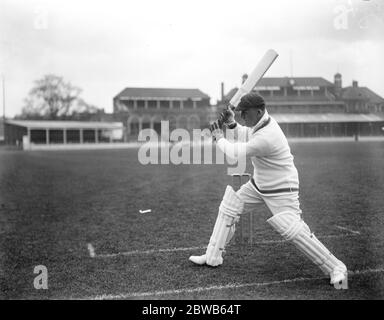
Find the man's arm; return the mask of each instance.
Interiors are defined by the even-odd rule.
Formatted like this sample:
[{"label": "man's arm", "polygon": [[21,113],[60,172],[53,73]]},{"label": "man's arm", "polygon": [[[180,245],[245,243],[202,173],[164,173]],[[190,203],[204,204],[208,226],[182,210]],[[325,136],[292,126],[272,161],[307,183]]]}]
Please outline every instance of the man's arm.
[{"label": "man's arm", "polygon": [[228,156],[234,159],[238,159],[242,157],[264,156],[270,153],[270,148],[269,144],[264,137],[258,135],[254,136],[247,142],[236,142],[234,143],[229,141],[225,138],[221,127],[222,123],[216,121],[210,125],[210,129],[213,137],[221,151]]},{"label": "man's arm", "polygon": [[238,159],[244,157],[263,156],[267,155],[270,151],[269,144],[265,139],[256,137],[253,138],[247,142],[237,142],[233,143],[229,141],[224,137],[220,137],[217,141],[217,145],[222,152],[228,156],[233,159]]},{"label": "man's arm", "polygon": [[[240,125],[237,121],[236,123],[236,126],[232,129],[234,132],[235,140],[241,142],[247,142],[248,139],[249,129],[248,127]],[[227,128],[227,130],[232,130],[229,128]]]}]

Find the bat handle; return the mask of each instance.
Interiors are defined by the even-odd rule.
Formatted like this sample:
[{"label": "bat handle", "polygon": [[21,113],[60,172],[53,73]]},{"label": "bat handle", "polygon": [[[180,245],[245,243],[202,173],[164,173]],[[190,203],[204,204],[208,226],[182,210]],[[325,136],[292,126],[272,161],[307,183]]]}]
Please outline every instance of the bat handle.
[{"label": "bat handle", "polygon": [[201,134],[202,138],[203,137],[211,138],[213,136],[211,134],[205,131],[204,130]]},{"label": "bat handle", "polygon": [[236,107],[229,103],[227,106],[227,109],[229,109],[233,111],[234,111]]},{"label": "bat handle", "polygon": [[[234,111],[236,107],[229,103],[228,103],[226,107],[226,109]],[[213,136],[209,133],[207,133],[206,131],[202,133],[202,136],[208,137],[212,137]]]}]

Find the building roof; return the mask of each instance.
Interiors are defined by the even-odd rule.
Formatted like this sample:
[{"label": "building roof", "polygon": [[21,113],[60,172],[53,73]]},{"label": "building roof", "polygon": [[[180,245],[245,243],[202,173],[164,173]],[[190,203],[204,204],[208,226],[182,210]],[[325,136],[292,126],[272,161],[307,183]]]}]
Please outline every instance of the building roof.
[{"label": "building roof", "polygon": [[322,95],[317,96],[303,95],[299,96],[295,95],[291,96],[276,96],[262,95],[265,100],[268,104],[282,103],[286,103],[291,105],[297,103],[310,103],[308,104],[315,103],[313,104],[320,103],[331,103],[335,102],[339,104],[344,102],[337,101],[329,96]]},{"label": "building roof", "polygon": [[114,98],[141,98],[164,99],[166,100],[171,99],[210,99],[209,96],[198,89],[192,89],[170,88],[145,88],[131,87],[127,87]]},{"label": "building roof", "polygon": [[374,103],[384,103],[384,99],[368,88],[366,87],[356,87],[350,86],[345,88],[344,88],[342,92],[342,99],[349,100],[369,100],[369,102]]},{"label": "building roof", "polygon": [[[301,87],[334,87],[333,83],[332,83],[325,79],[321,77],[266,77],[259,80],[256,87],[273,87],[288,87],[292,86]],[[329,97],[324,99],[325,96],[321,97],[313,97],[315,98],[307,97],[301,97],[295,96],[294,99],[297,100],[313,99],[322,100],[330,100]],[[234,95],[239,88],[235,87],[228,92],[225,96],[225,100],[230,100]],[[267,100],[280,99],[277,97],[263,97]],[[294,80],[293,84],[289,83],[292,79]],[[290,98],[288,97],[281,97],[284,98]]]},{"label": "building roof", "polygon": [[281,101],[277,100],[270,100],[266,99],[265,98],[267,110],[269,106],[307,106],[310,108],[314,108],[318,106],[324,106],[335,105],[340,106],[340,105],[344,106],[346,102],[342,101],[336,101],[321,99],[323,100],[314,100],[306,99],[302,98],[301,100],[296,99],[294,100]]},{"label": "building roof", "polygon": [[6,123],[9,124],[28,128],[33,129],[64,129],[62,128],[69,129],[119,129],[123,128],[123,124],[120,122],[99,122],[93,121],[95,122],[75,121],[55,121],[33,120],[6,120]]},{"label": "building roof", "polygon": [[[318,96],[316,95],[312,96],[308,95],[303,95],[299,96],[297,95],[281,96],[273,95],[275,96],[266,95],[262,95],[266,102],[267,106],[270,105],[306,105],[313,106],[311,105],[338,104],[336,105],[344,104],[344,102],[335,100],[331,94]],[[225,97],[225,100],[228,101],[232,98],[238,89],[239,88],[232,88]]]},{"label": "building roof", "polygon": [[278,123],[330,123],[353,122],[384,122],[384,114],[365,114],[329,113],[325,114],[321,113],[311,114],[293,114],[270,114]]},{"label": "building roof", "polygon": [[321,77],[267,77],[260,79],[260,80],[257,84],[257,86],[273,86],[286,87],[291,86],[290,80],[294,80],[293,85],[296,86],[308,86],[329,87],[333,86],[333,83]]}]

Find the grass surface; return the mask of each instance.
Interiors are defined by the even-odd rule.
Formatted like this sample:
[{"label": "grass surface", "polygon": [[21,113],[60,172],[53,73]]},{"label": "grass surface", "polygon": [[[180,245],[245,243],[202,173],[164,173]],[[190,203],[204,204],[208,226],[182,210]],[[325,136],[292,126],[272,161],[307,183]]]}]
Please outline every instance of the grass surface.
[{"label": "grass surface", "polygon": [[[136,150],[41,152],[21,152],[2,149],[0,153],[0,299],[86,298],[109,294],[135,299],[342,299],[384,299],[384,272],[372,272],[352,275],[349,280],[349,290],[338,291],[332,288],[317,268],[288,243],[244,245],[233,243],[228,247],[224,264],[218,268],[193,266],[188,260],[189,255],[203,253],[199,250],[125,255],[91,258],[87,246],[90,242],[98,255],[122,252],[205,246],[211,233],[226,184],[232,183],[224,165],[142,165],[138,163]],[[300,198],[304,219],[318,236],[332,236],[321,240],[353,271],[384,268],[384,166],[384,142],[292,142],[291,147],[300,176]],[[254,211],[254,241],[282,240],[265,222],[270,215],[263,206],[246,209]],[[35,265],[45,265],[48,269],[48,290],[36,290],[33,286],[34,276],[33,270]],[[177,292],[173,290],[231,285],[235,283],[241,287],[198,291]],[[169,291],[168,294],[131,296],[131,293]],[[339,229],[338,225],[360,233],[359,235]],[[150,213],[140,214],[139,209],[152,209]],[[305,278],[300,281],[282,282],[294,278]]]}]

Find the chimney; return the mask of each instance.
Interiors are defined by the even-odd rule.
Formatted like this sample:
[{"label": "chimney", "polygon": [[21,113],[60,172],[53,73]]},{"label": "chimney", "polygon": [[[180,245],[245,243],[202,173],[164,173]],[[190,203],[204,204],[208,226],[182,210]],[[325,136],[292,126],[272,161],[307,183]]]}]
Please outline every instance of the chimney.
[{"label": "chimney", "polygon": [[334,82],[335,93],[338,98],[341,94],[342,88],[342,75],[340,73],[336,73],[334,76]]},{"label": "chimney", "polygon": [[357,88],[358,86],[358,81],[354,80],[353,79],[352,84],[353,88]]},{"label": "chimney", "polygon": [[249,75],[245,74],[242,76],[242,84],[247,80],[248,76]]},{"label": "chimney", "polygon": [[225,97],[224,88],[224,82],[221,82],[221,101],[223,102]]}]

